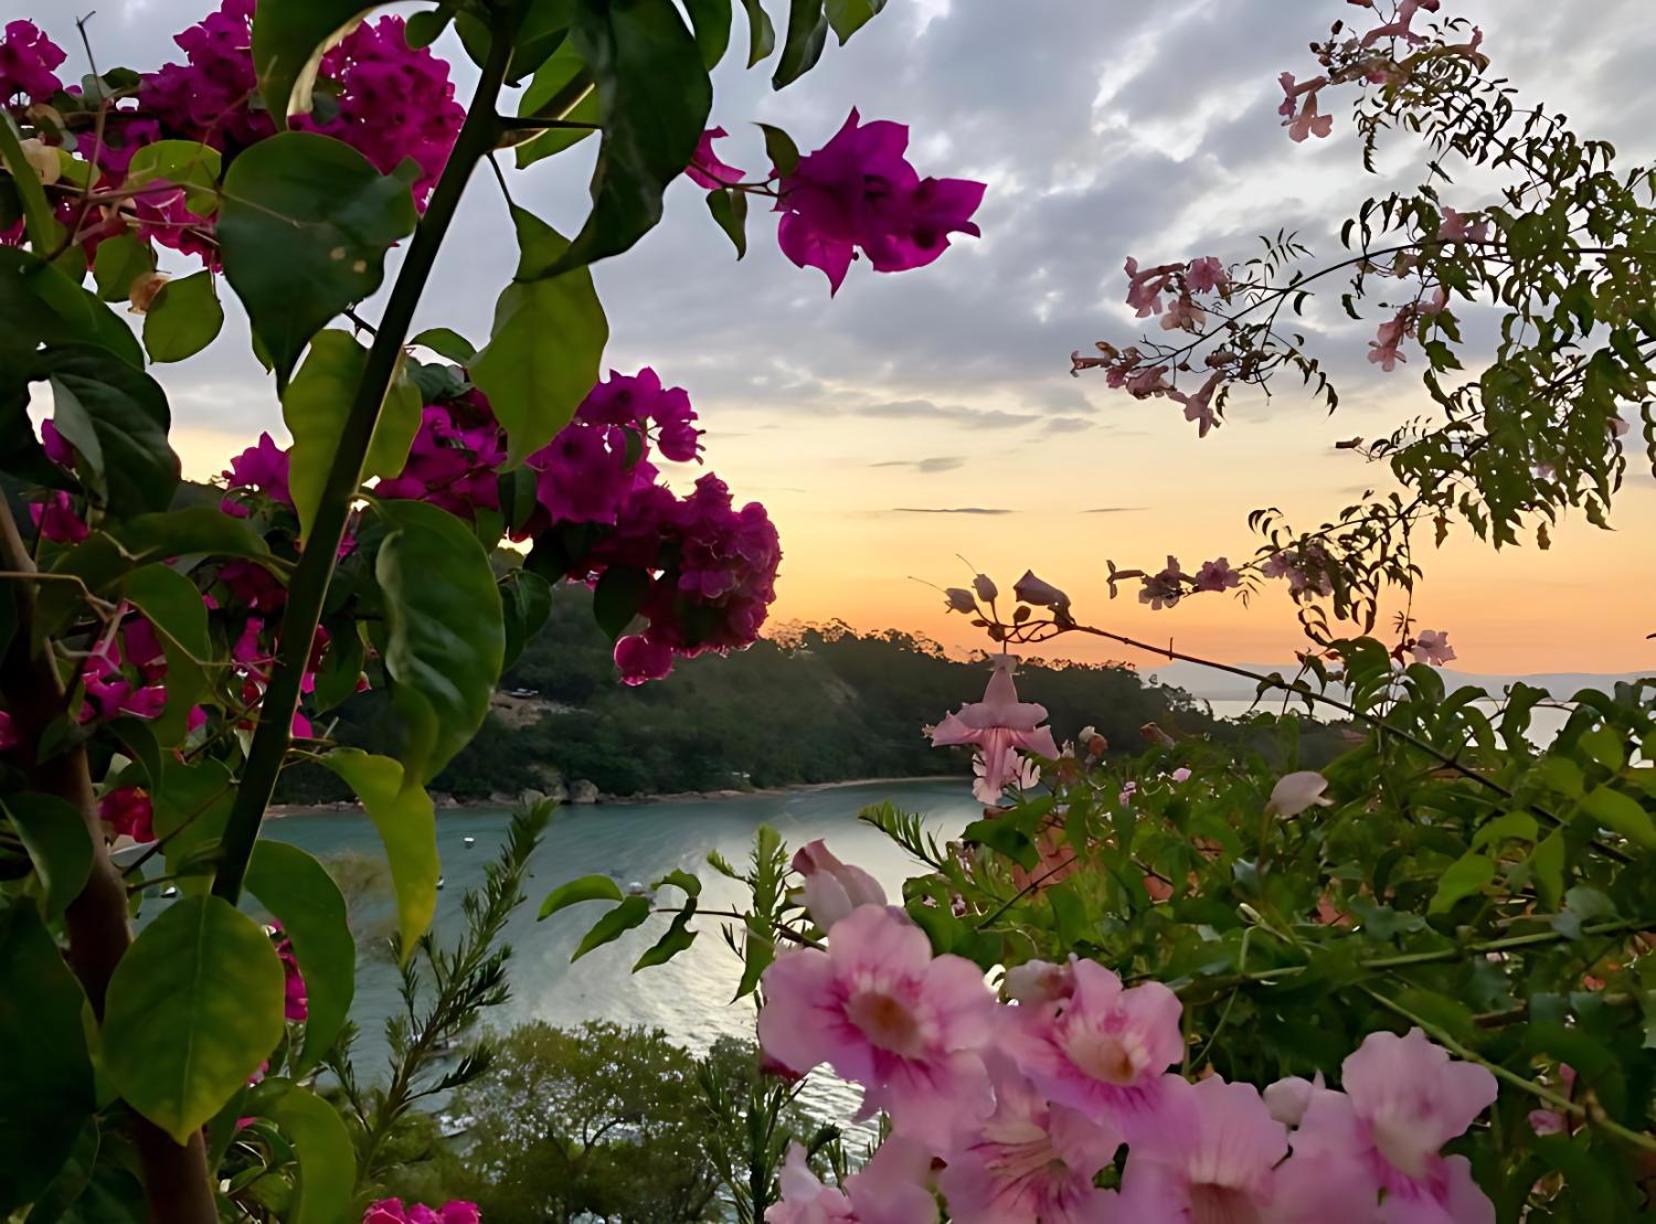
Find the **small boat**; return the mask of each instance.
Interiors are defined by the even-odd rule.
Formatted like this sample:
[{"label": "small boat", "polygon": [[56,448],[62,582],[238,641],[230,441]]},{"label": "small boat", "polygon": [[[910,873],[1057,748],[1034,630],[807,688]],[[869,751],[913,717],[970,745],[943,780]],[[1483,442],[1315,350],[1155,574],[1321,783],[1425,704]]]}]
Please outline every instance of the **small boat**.
[{"label": "small boat", "polygon": [[440,875],[437,879],[435,885],[436,889],[441,890],[445,887],[445,877]]},{"label": "small boat", "polygon": [[171,899],[176,898],[179,894],[179,890],[177,886],[168,884],[162,891],[160,895],[164,899]]},{"label": "small boat", "polygon": [[463,845],[468,848],[474,846],[476,839],[474,836],[468,835],[463,837]]}]

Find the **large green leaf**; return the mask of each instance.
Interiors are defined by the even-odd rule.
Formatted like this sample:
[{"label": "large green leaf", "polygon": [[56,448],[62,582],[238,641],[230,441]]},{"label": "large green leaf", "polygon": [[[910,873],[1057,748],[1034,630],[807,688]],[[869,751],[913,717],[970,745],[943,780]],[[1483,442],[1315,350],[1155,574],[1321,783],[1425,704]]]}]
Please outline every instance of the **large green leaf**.
[{"label": "large green leaf", "polygon": [[290,115],[310,113],[312,90],[322,55],[335,39],[375,6],[362,0],[260,0],[252,31],[251,46],[260,97],[280,128]]},{"label": "large green leaf", "polygon": [[283,1035],[284,973],[265,930],[221,898],[210,896],[181,898],[159,914],[141,933],[120,961],[110,981],[103,1026],[103,1068],[125,1101],[181,1142],[216,1113],[269,1056]]},{"label": "large green leaf", "polygon": [[651,901],[647,896],[635,895],[627,897],[597,921],[582,939],[571,959],[578,960],[589,952],[612,941],[628,930],[635,928],[645,921],[651,910]]},{"label": "large green leaf", "polygon": [[145,315],[143,334],[144,346],[152,361],[159,363],[182,361],[206,348],[222,329],[224,313],[216,292],[212,273],[205,270],[170,281],[163,287]]},{"label": "large green leaf", "polygon": [[[345,331],[325,330],[313,337],[308,355],[282,398],[284,420],[293,438],[289,469],[289,485],[303,535],[309,534],[367,358],[367,350]],[[401,472],[422,419],[422,395],[399,366],[382,405],[358,481],[375,476],[392,477]]]},{"label": "large green leaf", "polygon": [[70,1157],[83,1126],[94,1108],[93,1073],[81,1015],[86,1000],[32,903],[15,902],[0,912],[0,1050],[4,1050],[5,1070],[0,1076],[0,1217],[6,1217],[45,1188]]},{"label": "large green leaf", "polygon": [[227,279],[247,309],[255,336],[269,355],[280,386],[284,385],[306,343],[332,318],[377,290],[383,278],[384,256],[389,247],[412,232],[417,217],[406,179],[381,175],[365,157],[343,142],[313,133],[285,132],[257,143],[238,156],[227,172],[217,231]]},{"label": "large green leaf", "polygon": [[818,61],[825,47],[829,30],[829,21],[824,6],[824,0],[790,0],[788,26],[781,53],[773,77],[773,88],[782,89],[810,70]]},{"label": "large green leaf", "polygon": [[728,47],[733,15],[732,0],[686,0],[686,9],[689,14],[698,46],[701,50],[704,66],[711,71],[722,59]]},{"label": "large green leaf", "polygon": [[50,348],[40,355],[40,377],[48,379],[54,395],[54,424],[80,454],[80,468],[96,498],[119,518],[168,508],[180,478],[180,463],[167,441],[170,415],[164,391],[148,375],[93,344],[73,344]]},{"label": "large green leaf", "polygon": [[763,0],[742,0],[749,26],[749,50],[747,65],[751,69],[775,50],[775,28],[763,5]]},{"label": "large green leaf", "polygon": [[132,284],[139,277],[155,271],[155,256],[149,244],[129,233],[120,233],[99,243],[94,264],[94,275],[98,293],[105,302],[124,302],[128,300]]},{"label": "large green leaf", "polygon": [[336,883],[318,861],[307,852],[286,843],[260,839],[255,845],[246,874],[246,888],[280,921],[291,942],[307,990],[308,1008],[303,1046],[295,1070],[302,1071],[314,1066],[332,1045],[347,1020],[354,992],[356,947],[344,899]]},{"label": "large green leaf", "polygon": [[860,28],[884,9],[886,0],[826,0],[826,17],[842,45]]},{"label": "large green leaf", "polygon": [[28,252],[12,247],[0,247],[0,358],[0,386],[12,386],[14,380],[34,377],[29,357],[40,344],[90,343],[99,347],[137,369],[143,366],[143,352],[130,328],[109,307],[58,268],[45,263]]},{"label": "large green leaf", "polygon": [[141,567],[126,577],[125,597],[143,613],[155,629],[165,655],[167,667],[167,704],[152,726],[158,741],[173,746],[185,738],[189,712],[211,681],[205,669],[213,652],[206,611],[200,592],[188,578],[166,565],[157,563]]},{"label": "large green leaf", "polygon": [[625,251],[661,219],[663,191],[688,165],[706,124],[712,101],[711,84],[695,39],[671,0],[578,0],[571,35],[596,84],[603,143],[590,187],[594,208],[563,262],[564,268],[585,264]]},{"label": "large green leaf", "polygon": [[1598,785],[1581,799],[1581,808],[1598,823],[1618,833],[1646,849],[1656,848],[1656,821],[1635,799],[1606,785]]},{"label": "large green leaf", "polygon": [[299,1161],[299,1177],[295,1201],[283,1218],[290,1224],[332,1224],[347,1218],[356,1179],[356,1162],[351,1135],[337,1110],[311,1090],[285,1079],[269,1079],[260,1084],[249,1096],[248,1107],[251,1113],[272,1119],[292,1145]]},{"label": "large green leaf", "polygon": [[571,905],[593,900],[622,901],[624,896],[619,886],[611,877],[594,874],[569,881],[551,891],[543,901],[536,920],[542,920]]},{"label": "large green leaf", "polygon": [[588,79],[586,63],[571,41],[565,40],[538,68],[519,101],[518,115],[562,118],[576,124],[589,124],[595,127],[554,128],[541,132],[516,147],[516,164],[520,169],[564,150],[592,135],[600,119],[599,97]]},{"label": "large green leaf", "polygon": [[411,954],[418,938],[429,926],[436,909],[436,884],[439,873],[434,806],[422,785],[410,783],[399,761],[349,748],[329,752],[321,761],[352,787],[375,826],[385,848],[397,904],[399,933],[404,960]]},{"label": "large green leaf", "polygon": [[597,379],[608,334],[607,321],[586,267],[549,275],[569,248],[560,235],[525,210],[513,208],[521,253],[517,277],[498,299],[491,341],[470,366],[471,380],[489,397],[491,408],[508,433],[510,463],[515,464],[544,445],[568,422]]},{"label": "large green leaf", "polygon": [[198,555],[268,560],[269,546],[246,520],[226,514],[215,506],[195,506],[165,512],[138,516],[112,529],[110,534],[136,565],[172,558]]},{"label": "large green leaf", "polygon": [[379,511],[391,529],[376,555],[376,574],[384,596],[387,633],[384,663],[393,683],[392,700],[407,726],[402,758],[410,786],[424,785],[469,741],[484,721],[502,666],[505,643],[501,598],[486,553],[468,526],[445,511],[420,501],[381,502]]},{"label": "large green leaf", "polygon": [[19,793],[0,798],[0,807],[10,818],[29,856],[42,891],[46,917],[56,918],[82,890],[90,873],[93,857],[93,847],[83,816],[73,805],[56,796],[38,793]]},{"label": "large green leaf", "polygon": [[688,923],[696,911],[696,902],[693,898],[673,919],[667,931],[648,949],[641,955],[632,968],[633,973],[663,964],[690,947],[699,932],[688,929]]}]

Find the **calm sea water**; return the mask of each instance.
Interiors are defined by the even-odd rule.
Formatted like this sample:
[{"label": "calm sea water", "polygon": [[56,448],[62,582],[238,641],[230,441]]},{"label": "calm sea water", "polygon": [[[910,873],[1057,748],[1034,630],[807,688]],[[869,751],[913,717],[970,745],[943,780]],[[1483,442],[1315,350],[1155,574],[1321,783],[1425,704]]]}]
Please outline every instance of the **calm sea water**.
[{"label": "calm sea water", "polygon": [[[1532,710],[1528,739],[1536,746],[1548,745],[1563,727],[1569,717],[1570,709],[1560,705],[1541,705]],[[1214,716],[1220,718],[1237,718],[1252,713],[1282,713],[1284,706],[1283,698],[1279,695],[1274,700],[1267,699],[1256,704],[1245,699],[1213,699],[1207,702]],[[1500,707],[1498,702],[1490,701],[1477,703],[1492,717],[1498,716]],[[1303,703],[1288,707],[1293,711],[1303,713]]]},{"label": "calm sea water", "polygon": [[[700,1051],[721,1035],[753,1038],[754,1000],[731,1003],[742,965],[719,935],[720,919],[702,918],[693,923],[701,932],[695,943],[667,965],[630,974],[632,962],[664,931],[669,918],[663,914],[571,965],[570,956],[587,929],[605,910],[601,902],[574,906],[538,923],[535,917],[544,894],[568,880],[595,872],[646,885],[677,867],[692,870],[704,881],[703,910],[741,908],[743,888],[705,865],[706,853],[715,849],[740,868],[745,864],[758,826],[769,823],[791,848],[822,837],[836,854],[871,871],[893,895],[917,866],[883,835],[855,818],[863,807],[886,800],[922,815],[938,837],[952,837],[981,813],[964,780],[861,785],[775,795],[560,809],[532,861],[527,901],[510,923],[512,1001],[487,1015],[487,1022],[501,1029],[532,1018],[567,1026],[591,1019],[659,1027],[678,1043]],[[496,856],[508,824],[508,813],[496,809],[439,812],[438,840],[445,882],[435,923],[438,936],[452,935],[460,921],[460,898]],[[264,836],[296,844],[323,859],[343,853],[379,854],[377,835],[365,817],[347,812],[286,817],[266,823]],[[352,1015],[362,1032],[357,1051],[359,1073],[374,1078],[383,1052],[383,1022],[400,1004],[394,966],[364,948]],[[855,1108],[856,1092],[824,1078],[808,1099],[817,1113],[844,1118]],[[367,942],[390,925],[389,905],[378,899],[356,907],[353,918]],[[662,902],[677,905],[682,895],[668,888]]]}]

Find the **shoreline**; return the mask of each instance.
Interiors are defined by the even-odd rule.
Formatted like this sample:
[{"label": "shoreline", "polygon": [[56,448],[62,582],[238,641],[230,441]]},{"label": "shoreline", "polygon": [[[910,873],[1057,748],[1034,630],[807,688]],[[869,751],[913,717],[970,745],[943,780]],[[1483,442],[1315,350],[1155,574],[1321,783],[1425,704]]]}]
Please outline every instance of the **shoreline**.
[{"label": "shoreline", "polygon": [[[583,808],[612,806],[645,806],[663,803],[707,802],[743,798],[804,794],[853,787],[971,780],[967,774],[934,774],[930,775],[873,777],[759,788],[726,788],[704,791],[661,792],[628,796],[600,795],[596,802],[579,804],[566,801],[559,804],[559,808]],[[291,816],[313,816],[363,813],[360,803],[352,800],[317,804],[273,804],[266,811],[267,818],[279,819]],[[511,805],[491,800],[458,800],[449,798],[437,804],[437,813],[456,811],[498,811]]]}]

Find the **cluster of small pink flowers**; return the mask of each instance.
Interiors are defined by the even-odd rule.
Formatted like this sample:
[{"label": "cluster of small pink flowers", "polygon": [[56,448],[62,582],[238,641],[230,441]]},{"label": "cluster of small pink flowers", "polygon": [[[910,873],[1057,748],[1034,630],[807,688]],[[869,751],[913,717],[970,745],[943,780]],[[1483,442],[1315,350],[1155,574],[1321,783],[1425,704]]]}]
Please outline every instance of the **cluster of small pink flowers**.
[{"label": "cluster of small pink flowers", "polygon": [[1434,630],[1422,630],[1408,647],[1409,652],[1417,663],[1441,667],[1458,658],[1454,649],[1449,643],[1447,632]]},{"label": "cluster of small pink flowers", "polygon": [[[1453,1060],[1420,1031],[1371,1033],[1342,1065],[1342,1092],[1294,1077],[1265,1089],[1212,1076],[1193,1084],[1175,1070],[1187,1051],[1180,999],[1157,981],[1128,986],[1107,967],[1074,957],[1062,965],[1032,961],[1006,971],[999,1000],[976,965],[952,954],[933,956],[927,936],[873,884],[816,845],[796,858],[812,920],[827,931],[827,947],[785,952],[765,971],[758,1037],[766,1057],[796,1076],[824,1063],[864,1088],[864,1113],[886,1112],[892,1135],[870,1166],[838,1190],[825,1187],[793,1153],[769,1224],[937,1220],[936,1191],[956,1224],[1022,1221],[1270,1220],[1278,1224],[1414,1219],[1481,1224],[1494,1213],[1462,1157],[1441,1154],[1497,1097],[1497,1081],[1484,1067]],[[1125,1143],[1128,1152],[1119,1190],[1100,1189],[1096,1182]],[[847,908],[849,877],[861,902]]]},{"label": "cluster of small pink flowers", "polygon": [[481,1215],[476,1203],[454,1199],[436,1209],[417,1203],[405,1206],[401,1198],[390,1198],[371,1203],[362,1218],[362,1224],[480,1224]]},{"label": "cluster of small pink flowers", "polygon": [[12,105],[23,99],[30,103],[45,102],[63,87],[55,72],[66,60],[66,53],[29,20],[14,20],[6,24],[0,43],[0,104]]},{"label": "cluster of small pink flowers", "polygon": [[294,506],[289,485],[289,452],[277,444],[268,432],[261,432],[257,443],[231,459],[227,468],[222,474],[230,493],[220,504],[224,512],[237,517],[247,517],[251,512],[250,494],[258,494],[291,510]]},{"label": "cluster of small pink flowers", "polygon": [[462,518],[473,520],[480,509],[499,509],[499,488],[496,471],[508,457],[502,432],[482,395],[473,390],[445,404],[424,406],[421,424],[402,472],[395,478],[381,479],[375,490],[382,499],[424,499]]},{"label": "cluster of small pink flowers", "polygon": [[[1130,283],[1126,303],[1136,310],[1138,319],[1161,315],[1161,328],[1169,330],[1199,331],[1206,318],[1206,310],[1195,302],[1193,294],[1226,294],[1231,284],[1227,271],[1216,257],[1206,256],[1182,263],[1171,263],[1141,270],[1136,259],[1131,257],[1126,260],[1125,271]],[[1163,292],[1173,292],[1173,301],[1164,308]]]},{"label": "cluster of small pink flowers", "polygon": [[1020,702],[1013,679],[1018,658],[1004,653],[994,658],[991,675],[982,701],[964,705],[958,712],[948,713],[938,725],[926,730],[934,747],[967,745],[976,749],[974,795],[985,804],[997,804],[1008,787],[1033,785],[1040,772],[1022,753],[1052,760],[1061,755],[1049,727],[1043,725],[1048,713],[1044,705]]},{"label": "cluster of small pink flowers", "polygon": [[[855,109],[827,145],[801,158],[790,174],[778,174],[779,245],[795,266],[822,269],[836,293],[859,251],[877,272],[895,272],[927,266],[949,246],[952,233],[981,234],[971,218],[981,204],[986,185],[973,180],[921,177],[906,158],[908,126],[888,121],[862,123]],[[705,136],[689,174],[699,185],[716,187],[738,172],[713,156],[710,141],[721,132],[715,128]]]},{"label": "cluster of small pink flowers", "polygon": [[131,837],[133,841],[140,844],[153,842],[156,836],[153,826],[153,810],[151,800],[147,792],[138,787],[118,787],[108,792],[99,800],[99,816],[113,834]]},{"label": "cluster of small pink flowers", "polygon": [[1331,559],[1323,546],[1316,541],[1308,541],[1303,547],[1278,550],[1264,559],[1258,568],[1264,577],[1286,579],[1294,596],[1309,593],[1326,596],[1332,593],[1332,584],[1329,574]]}]

